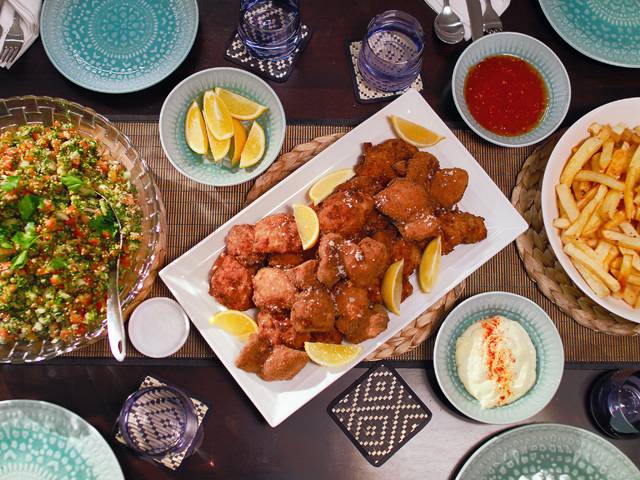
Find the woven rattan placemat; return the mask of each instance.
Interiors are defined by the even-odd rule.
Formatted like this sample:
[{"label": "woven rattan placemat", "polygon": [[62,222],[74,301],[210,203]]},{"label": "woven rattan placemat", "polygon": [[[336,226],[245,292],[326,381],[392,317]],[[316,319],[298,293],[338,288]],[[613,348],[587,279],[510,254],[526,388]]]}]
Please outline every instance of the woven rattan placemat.
[{"label": "woven rattan placemat", "polygon": [[[234,187],[215,188],[197,184],[178,173],[164,156],[155,122],[124,122],[117,124],[131,139],[152,168],[166,205],[168,229],[167,263],[171,261],[197,243],[241,209],[251,184],[245,184]],[[509,291],[532,299],[548,312],[558,327],[564,343],[567,362],[640,362],[640,339],[619,337],[596,333],[579,325],[541,294],[528,276],[518,256],[516,246],[512,244],[468,278],[462,298],[493,290]],[[526,158],[533,152],[533,147],[506,149],[488,144],[468,130],[453,130],[508,197],[515,184],[516,177]],[[285,152],[299,144],[329,133],[349,131],[350,127],[309,125],[288,126],[283,148]],[[176,358],[213,358],[214,354],[196,331],[193,330],[184,347],[173,356]],[[396,358],[400,360],[431,360],[435,335],[428,340],[410,352]],[[101,341],[68,355],[74,357],[110,358],[106,341]],[[158,279],[150,296],[171,296],[168,290]],[[129,345],[127,355],[134,358],[142,356]]]}]

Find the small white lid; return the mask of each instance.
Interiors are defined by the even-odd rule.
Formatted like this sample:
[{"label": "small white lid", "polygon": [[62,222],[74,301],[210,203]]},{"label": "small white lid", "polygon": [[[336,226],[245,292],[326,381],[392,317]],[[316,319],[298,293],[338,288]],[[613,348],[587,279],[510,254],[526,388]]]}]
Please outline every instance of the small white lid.
[{"label": "small white lid", "polygon": [[164,297],[155,297],[142,302],[133,312],[128,323],[129,338],[134,347],[143,355],[154,358],[164,358],[178,351],[184,344],[188,336],[190,329],[189,319],[182,307],[174,300]]}]

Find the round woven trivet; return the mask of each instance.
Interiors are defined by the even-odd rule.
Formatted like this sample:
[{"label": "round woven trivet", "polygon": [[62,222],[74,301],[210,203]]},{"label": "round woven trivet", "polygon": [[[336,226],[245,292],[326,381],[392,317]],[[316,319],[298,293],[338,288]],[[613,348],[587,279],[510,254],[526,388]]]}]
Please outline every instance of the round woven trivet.
[{"label": "round woven trivet", "polygon": [[640,334],[640,324],[623,319],[607,311],[588,298],[569,278],[556,258],[546,235],[541,210],[541,187],[546,165],[550,155],[562,132],[558,132],[543,145],[535,149],[525,162],[517,177],[516,185],[512,193],[512,203],[529,223],[529,229],[516,240],[517,249],[528,274],[537,284],[542,293],[568,315],[581,325],[596,331],[613,335],[631,336]]},{"label": "round woven trivet", "polygon": [[[380,360],[405,353],[415,348],[431,336],[444,316],[455,303],[464,290],[465,282],[463,281],[413,321],[400,332],[378,348],[375,352],[368,356],[366,360]],[[289,152],[282,155],[258,178],[246,197],[246,204],[250,203],[309,160],[345,134],[337,133],[316,138],[307,143],[298,145]]]}]

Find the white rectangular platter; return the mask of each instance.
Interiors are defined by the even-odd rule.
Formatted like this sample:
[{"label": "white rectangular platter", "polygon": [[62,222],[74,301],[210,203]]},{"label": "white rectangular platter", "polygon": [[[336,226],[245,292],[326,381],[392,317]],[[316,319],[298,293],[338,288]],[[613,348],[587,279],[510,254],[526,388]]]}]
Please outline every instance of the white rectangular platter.
[{"label": "white rectangular platter", "polygon": [[[417,91],[410,90],[358,126],[266,193],[160,272],[160,276],[218,357],[267,421],[274,428],[399,331],[526,230],[527,224],[479,164]],[[269,214],[290,210],[292,204],[308,202],[307,192],[316,180],[335,169],[352,167],[356,164],[364,142],[379,143],[394,136],[387,117],[393,114],[426,126],[444,136],[444,140],[428,150],[438,158],[442,167],[462,167],[469,173],[469,185],[460,204],[460,209],[484,217],[488,232],[488,239],[473,245],[461,245],[442,259],[440,275],[433,290],[428,294],[422,294],[413,277],[414,293],[402,303],[400,316],[391,314],[388,329],[374,339],[363,342],[361,355],[351,364],[336,370],[331,370],[309,363],[292,381],[266,382],[251,374],[237,368],[234,362],[242,347],[242,343],[220,329],[210,326],[209,319],[217,312],[225,308],[208,294],[208,271],[225,246],[225,237],[233,224],[255,223]]]}]

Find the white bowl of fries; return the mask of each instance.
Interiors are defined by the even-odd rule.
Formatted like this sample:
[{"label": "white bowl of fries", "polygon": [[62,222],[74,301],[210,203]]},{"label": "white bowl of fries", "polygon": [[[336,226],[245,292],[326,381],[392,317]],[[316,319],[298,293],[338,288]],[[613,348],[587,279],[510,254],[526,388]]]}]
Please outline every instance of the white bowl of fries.
[{"label": "white bowl of fries", "polygon": [[640,323],[640,97],[616,101],[602,106],[585,115],[567,130],[555,147],[547,164],[541,192],[542,210],[546,233],[556,256],[569,276],[582,291],[602,307],[623,318]]}]

